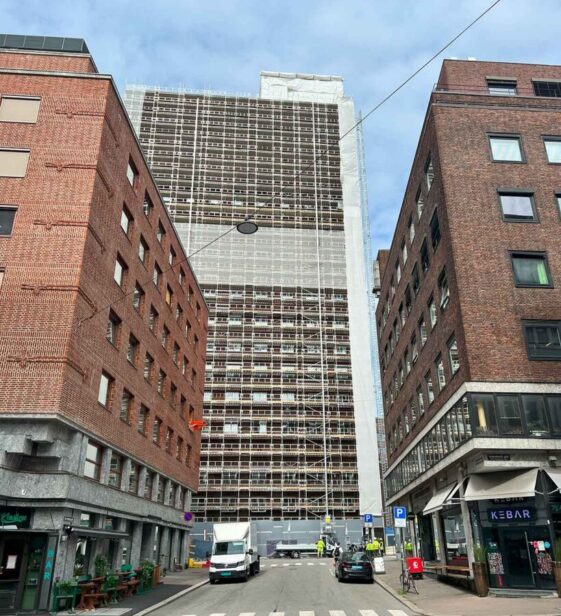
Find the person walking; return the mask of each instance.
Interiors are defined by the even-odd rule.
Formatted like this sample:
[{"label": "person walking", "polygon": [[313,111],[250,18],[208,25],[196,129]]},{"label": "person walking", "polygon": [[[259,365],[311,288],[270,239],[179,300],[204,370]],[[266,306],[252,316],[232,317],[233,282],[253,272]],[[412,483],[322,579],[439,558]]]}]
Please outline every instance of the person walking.
[{"label": "person walking", "polygon": [[377,537],[374,537],[372,544],[373,555],[375,556],[379,556],[380,554],[380,543]]},{"label": "person walking", "polygon": [[320,538],[316,543],[317,555],[318,559],[319,558],[323,557],[325,546],[324,540]]},{"label": "person walking", "polygon": [[413,545],[410,539],[406,539],[404,543],[404,551],[406,556],[412,556],[413,554]]},{"label": "person walking", "polygon": [[334,566],[336,567],[339,560],[341,556],[342,552],[341,546],[340,546],[339,542],[336,542],[333,551]]},{"label": "person walking", "polygon": [[380,539],[379,542],[379,546],[380,556],[384,556],[384,544],[383,539]]}]

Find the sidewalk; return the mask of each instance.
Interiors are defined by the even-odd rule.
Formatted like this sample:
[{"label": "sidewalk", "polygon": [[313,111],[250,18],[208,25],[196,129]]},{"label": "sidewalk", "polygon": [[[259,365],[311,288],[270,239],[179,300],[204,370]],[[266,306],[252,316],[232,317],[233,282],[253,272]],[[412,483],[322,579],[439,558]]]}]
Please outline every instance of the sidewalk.
[{"label": "sidewalk", "polygon": [[410,603],[409,607],[422,614],[440,616],[561,616],[561,598],[503,598],[489,597],[481,598],[461,588],[439,581],[432,577],[425,575],[423,580],[414,580],[419,594],[412,593],[402,594],[400,582],[401,564],[399,560],[385,559],[385,565],[386,573],[376,575],[376,581],[396,596]]},{"label": "sidewalk", "polygon": [[[193,568],[178,572],[167,574],[160,585],[148,592],[136,595],[117,604],[87,612],[76,612],[93,616],[143,616],[149,613],[163,602],[174,597],[178,593],[185,594],[191,587],[208,582],[208,568],[198,569]],[[59,616],[66,616],[70,612],[59,612]]]}]

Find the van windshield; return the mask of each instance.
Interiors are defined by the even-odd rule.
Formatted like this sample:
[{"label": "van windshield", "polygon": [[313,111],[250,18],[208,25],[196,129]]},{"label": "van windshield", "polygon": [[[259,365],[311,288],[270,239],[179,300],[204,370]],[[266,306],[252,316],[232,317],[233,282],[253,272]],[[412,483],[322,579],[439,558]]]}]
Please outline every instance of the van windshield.
[{"label": "van windshield", "polygon": [[245,550],[243,541],[235,541],[231,542],[216,542],[214,549],[214,555],[221,555],[244,554]]}]

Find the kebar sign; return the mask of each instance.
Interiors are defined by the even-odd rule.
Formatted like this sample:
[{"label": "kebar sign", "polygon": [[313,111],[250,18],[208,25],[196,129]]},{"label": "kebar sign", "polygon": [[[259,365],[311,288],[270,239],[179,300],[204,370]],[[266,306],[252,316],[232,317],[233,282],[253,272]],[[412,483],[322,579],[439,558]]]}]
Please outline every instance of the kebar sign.
[{"label": "kebar sign", "polygon": [[535,508],[531,507],[508,507],[506,508],[495,508],[486,510],[489,522],[526,522],[535,519]]}]

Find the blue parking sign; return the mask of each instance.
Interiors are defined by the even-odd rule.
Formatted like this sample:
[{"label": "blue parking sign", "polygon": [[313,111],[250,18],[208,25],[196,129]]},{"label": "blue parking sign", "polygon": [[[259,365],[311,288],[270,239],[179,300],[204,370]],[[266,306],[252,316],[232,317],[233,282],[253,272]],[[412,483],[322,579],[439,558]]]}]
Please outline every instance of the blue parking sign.
[{"label": "blue parking sign", "polygon": [[364,523],[367,524],[372,524],[373,522],[373,514],[364,514]]},{"label": "blue parking sign", "polygon": [[394,521],[395,527],[406,527],[407,511],[406,507],[398,506],[394,506],[393,511]]}]

